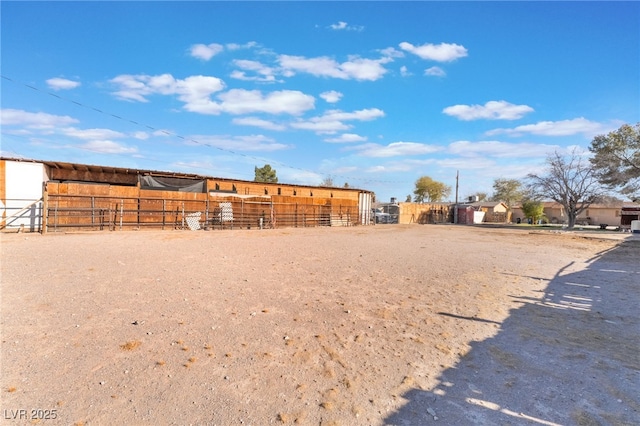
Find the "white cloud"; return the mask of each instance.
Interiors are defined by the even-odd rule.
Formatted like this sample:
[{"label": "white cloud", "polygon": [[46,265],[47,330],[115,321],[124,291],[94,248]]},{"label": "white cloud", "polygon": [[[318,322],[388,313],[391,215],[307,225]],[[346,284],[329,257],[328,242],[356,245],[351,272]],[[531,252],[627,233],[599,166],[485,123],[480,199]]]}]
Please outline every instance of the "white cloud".
[{"label": "white cloud", "polygon": [[131,135],[136,139],[142,140],[146,140],[151,136],[146,132],[142,131],[138,131],[136,132],[135,132]]},{"label": "white cloud", "polygon": [[362,26],[348,25],[348,23],[347,22],[339,21],[338,23],[329,25],[331,26],[328,27],[333,30],[338,30],[357,31],[361,31],[365,28]]},{"label": "white cloud", "polygon": [[274,151],[291,148],[290,146],[280,143],[269,137],[262,135],[234,136],[225,135],[195,135],[189,139],[199,142],[197,144],[234,151]]},{"label": "white cloud", "polygon": [[254,41],[252,41],[244,44],[230,43],[226,44],[226,48],[231,51],[239,50],[244,49],[250,49],[256,47],[258,47],[258,43]]},{"label": "white cloud", "polygon": [[287,70],[308,73],[318,76],[340,78],[347,78],[344,72],[339,68],[339,64],[334,60],[328,57],[307,58],[300,56],[280,55],[278,59],[280,66]]},{"label": "white cloud", "polygon": [[67,116],[54,115],[40,112],[36,113],[15,109],[2,109],[0,112],[0,122],[3,126],[16,125],[24,125],[31,128],[44,129],[73,124],[79,122],[77,119]]},{"label": "white cloud", "polygon": [[371,108],[367,109],[364,109],[351,112],[344,112],[340,110],[330,110],[325,113],[322,117],[328,120],[339,120],[343,121],[350,120],[365,121],[369,121],[377,119],[385,116],[385,112],[377,108]]},{"label": "white cloud", "polygon": [[482,105],[456,105],[444,108],[442,113],[456,117],[461,120],[468,121],[480,119],[503,120],[514,120],[522,118],[526,114],[534,111],[534,109],[526,105],[515,105],[502,100],[500,101],[490,101]]},{"label": "white cloud", "polygon": [[120,88],[113,93],[121,99],[145,102],[151,94],[176,95],[178,99],[185,103],[184,109],[191,112],[216,115],[226,112],[232,114],[244,114],[258,112],[273,114],[284,114],[299,115],[315,107],[315,98],[298,91],[287,90],[277,91],[265,94],[257,90],[232,89],[217,96],[219,101],[212,100],[211,95],[224,89],[224,83],[219,78],[203,76],[191,76],[182,80],[176,79],[168,73],[159,76],[137,75],[121,75],[110,81]]},{"label": "white cloud", "polygon": [[238,70],[231,71],[230,77],[237,80],[246,81],[252,81],[269,83],[276,82],[275,76],[271,75],[267,76],[249,76],[246,72]]},{"label": "white cloud", "polygon": [[424,74],[429,76],[433,76],[442,77],[446,76],[446,73],[442,68],[435,66],[427,69],[426,69]]},{"label": "white cloud", "polygon": [[118,138],[122,138],[126,136],[126,135],[120,132],[115,131],[108,129],[97,128],[91,129],[79,129],[71,127],[61,129],[62,134],[68,136],[86,140],[104,140]]},{"label": "white cloud", "polygon": [[209,61],[212,57],[220,53],[225,49],[221,44],[212,43],[207,45],[203,44],[196,44],[190,47],[190,52],[191,56],[205,61]]},{"label": "white cloud", "polygon": [[[266,95],[257,90],[233,89],[229,91],[221,94],[218,97],[222,102],[218,104],[211,103],[212,111],[223,111],[232,114],[244,114],[258,112],[273,114],[282,114],[299,115],[315,107],[315,98],[298,91],[286,90],[270,92]],[[206,104],[203,109],[197,112],[208,113]]]},{"label": "white cloud", "polygon": [[518,126],[512,129],[501,128],[492,130],[485,133],[488,135],[505,134],[513,136],[519,136],[526,133],[547,136],[566,136],[582,134],[588,137],[592,137],[605,131],[606,126],[601,123],[591,121],[581,117],[576,119],[556,121],[544,121],[533,124]]},{"label": "white cloud", "polygon": [[355,148],[360,156],[371,157],[383,157],[406,156],[430,154],[441,150],[441,147],[412,142],[395,142],[385,146],[377,144],[365,144]]},{"label": "white cloud", "polygon": [[353,133],[344,133],[338,137],[325,139],[325,142],[334,143],[346,143],[363,142],[367,140],[367,138]]},{"label": "white cloud", "polygon": [[247,76],[245,72],[236,70],[232,72],[231,77],[236,79],[248,81],[275,82],[275,70],[257,61],[247,60],[235,60],[232,64],[246,71],[250,71],[259,75],[257,76]]},{"label": "white cloud", "polygon": [[262,128],[268,130],[281,131],[286,129],[286,126],[275,123],[271,121],[266,120],[255,117],[245,117],[243,118],[234,118],[232,121],[233,124],[240,125],[250,126]]},{"label": "white cloud", "polygon": [[341,69],[349,76],[359,80],[375,81],[381,78],[385,74],[387,73],[387,69],[383,67],[383,64],[387,63],[391,60],[384,58],[375,60],[356,57],[351,57],[348,61],[341,64]]},{"label": "white cloud", "polygon": [[339,101],[340,101],[343,96],[343,94],[339,92],[335,91],[331,90],[333,91],[327,91],[320,94],[319,96],[327,102],[330,103],[335,103]]},{"label": "white cloud", "polygon": [[329,27],[335,30],[339,30],[346,29],[347,27],[347,23],[345,22],[340,21],[336,24],[329,25],[331,26]]},{"label": "white cloud", "polygon": [[47,80],[46,81],[47,85],[52,89],[57,91],[58,90],[68,90],[76,88],[82,84],[80,82],[62,78],[52,78]]},{"label": "white cloud", "polygon": [[343,123],[345,121],[370,121],[385,116],[384,111],[375,108],[365,109],[352,112],[344,112],[340,110],[330,110],[326,112],[321,116],[311,118],[307,120],[302,120],[292,123],[290,126],[294,128],[313,131],[320,134],[329,134],[350,129],[353,126]]},{"label": "white cloud", "polygon": [[154,76],[144,75],[120,75],[109,81],[118,88],[113,94],[120,99],[133,101],[144,102],[148,101],[146,97],[154,94],[171,95],[177,95],[179,99],[187,104],[199,104],[208,102],[210,94],[223,90],[225,86],[223,81],[215,77],[198,75],[188,77],[182,80],[176,79],[170,74],[163,74]]},{"label": "white cloud", "polygon": [[307,121],[301,121],[295,122],[290,124],[291,127],[302,130],[308,130],[313,131],[319,134],[331,134],[335,133],[339,131],[344,131],[349,129],[353,126],[345,124],[340,121],[336,120],[331,121],[327,120],[320,120],[317,118],[313,118]]},{"label": "white cloud", "polygon": [[122,144],[107,140],[100,141],[99,140],[87,142],[79,147],[83,149],[101,153],[110,154],[131,154],[137,152],[137,148],[133,147],[128,147]]},{"label": "white cloud", "polygon": [[383,58],[374,60],[362,58],[355,56],[350,57],[348,61],[340,63],[328,57],[322,57],[308,58],[300,56],[280,55],[277,60],[282,68],[284,76],[292,76],[300,72],[309,74],[320,77],[327,77],[343,79],[347,80],[351,79],[373,81],[380,79],[388,70],[382,65],[392,60],[388,58]]},{"label": "white cloud", "polygon": [[381,49],[379,51],[383,57],[391,59],[396,58],[402,58],[405,56],[404,52],[398,50],[393,47],[387,47],[389,48]]},{"label": "white cloud", "polygon": [[414,54],[425,60],[431,60],[439,62],[449,62],[467,56],[467,49],[463,46],[456,44],[442,43],[437,45],[428,43],[420,46],[414,46],[413,44],[406,42],[399,43],[401,49]]},{"label": "white cloud", "polygon": [[448,148],[448,152],[463,157],[475,157],[486,156],[498,158],[526,158],[539,157],[544,158],[549,153],[559,149],[559,146],[555,145],[528,143],[519,143],[515,144],[497,141],[482,141],[478,142],[462,141],[458,141],[450,144]]},{"label": "white cloud", "polygon": [[405,66],[401,66],[400,70],[401,76],[406,77],[412,75],[412,73],[407,70],[409,69]]}]

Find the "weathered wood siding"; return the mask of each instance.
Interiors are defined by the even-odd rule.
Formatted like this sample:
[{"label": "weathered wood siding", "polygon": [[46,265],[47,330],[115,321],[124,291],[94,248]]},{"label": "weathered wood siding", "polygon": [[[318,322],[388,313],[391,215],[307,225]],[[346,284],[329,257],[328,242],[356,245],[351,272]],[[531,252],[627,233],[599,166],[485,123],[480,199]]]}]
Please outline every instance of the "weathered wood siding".
[{"label": "weathered wood siding", "polygon": [[450,221],[450,207],[448,203],[398,203],[400,212],[399,219],[399,224],[420,223],[418,224],[441,223],[445,223]]},{"label": "weathered wood siding", "polygon": [[[73,228],[106,229],[144,228],[151,227],[166,229],[186,229],[185,219],[191,214],[200,214],[200,227],[205,228],[254,228],[329,226],[351,226],[359,223],[358,190],[355,198],[336,198],[331,189],[309,190],[309,196],[287,195],[264,195],[264,186],[252,186],[248,192],[261,192],[261,194],[238,195],[224,192],[234,190],[219,183],[209,181],[206,186],[220,192],[202,193],[141,189],[136,186],[126,186],[102,184],[48,182],[46,187],[48,202],[48,229],[55,230]],[[224,215],[225,209],[232,214],[232,220]],[[341,191],[340,195],[352,195],[347,191]],[[316,193],[330,196],[325,198],[316,195]]]}]

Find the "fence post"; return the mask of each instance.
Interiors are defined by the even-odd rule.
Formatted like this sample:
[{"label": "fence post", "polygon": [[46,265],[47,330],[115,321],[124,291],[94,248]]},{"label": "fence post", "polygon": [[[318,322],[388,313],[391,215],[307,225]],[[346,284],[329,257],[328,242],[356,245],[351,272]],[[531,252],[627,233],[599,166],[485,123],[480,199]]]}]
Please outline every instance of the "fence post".
[{"label": "fence post", "polygon": [[45,185],[45,190],[43,193],[43,207],[42,220],[42,234],[46,234],[47,233],[48,221],[48,192],[46,191],[46,187]]},{"label": "fence post", "polygon": [[91,221],[92,227],[95,226],[95,197],[92,196],[91,199]]},{"label": "fence post", "polygon": [[182,202],[182,215],[181,230],[184,230],[185,214],[184,206],[184,202]]},{"label": "fence post", "polygon": [[165,230],[165,226],[166,206],[166,199],[163,199],[162,202],[163,202],[162,215],[162,230]]},{"label": "fence post", "polygon": [[56,199],[56,204],[54,212],[54,232],[57,232],[57,213],[58,209],[59,201],[60,200]]},{"label": "fence post", "polygon": [[121,199],[120,210],[120,230],[122,230],[123,222],[123,214],[124,208],[123,210],[124,201],[125,200]]},{"label": "fence post", "polygon": [[204,229],[207,230],[208,230],[209,218],[209,198],[207,195],[207,199],[205,201],[205,224]]}]

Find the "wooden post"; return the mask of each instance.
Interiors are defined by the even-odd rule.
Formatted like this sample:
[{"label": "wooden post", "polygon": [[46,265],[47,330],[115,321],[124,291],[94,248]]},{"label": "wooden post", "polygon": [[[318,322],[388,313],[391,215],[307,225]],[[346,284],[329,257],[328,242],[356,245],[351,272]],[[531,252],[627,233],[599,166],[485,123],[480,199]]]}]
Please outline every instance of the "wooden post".
[{"label": "wooden post", "polygon": [[43,193],[43,203],[42,224],[42,228],[41,232],[43,235],[47,233],[48,221],[48,193],[46,189],[46,183],[45,186]]},{"label": "wooden post", "polygon": [[207,198],[205,201],[205,224],[204,229],[207,230],[208,230],[209,222],[209,197],[207,194]]},{"label": "wooden post", "polygon": [[122,230],[123,222],[123,209],[124,201],[125,200],[121,199],[120,210],[120,219],[119,223],[120,227],[120,230]]},{"label": "wooden post", "polygon": [[59,202],[59,199],[56,199],[56,204],[54,212],[54,232],[57,232],[57,214]]},{"label": "wooden post", "polygon": [[162,217],[162,230],[165,230],[165,224],[166,218],[165,220],[166,212],[166,199],[163,199],[162,202],[163,202]]}]

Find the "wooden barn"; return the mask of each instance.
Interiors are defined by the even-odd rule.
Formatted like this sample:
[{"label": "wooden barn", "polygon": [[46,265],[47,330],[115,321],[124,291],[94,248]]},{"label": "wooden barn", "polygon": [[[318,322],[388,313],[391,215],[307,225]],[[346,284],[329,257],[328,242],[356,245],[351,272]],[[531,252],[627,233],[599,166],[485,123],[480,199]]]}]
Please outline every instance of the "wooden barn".
[{"label": "wooden barn", "polygon": [[279,183],[263,183],[190,174],[89,165],[63,162],[0,158],[0,229],[39,232],[56,232],[70,230],[181,229],[254,229],[259,228],[366,225],[370,223],[373,192],[361,189],[308,186]]}]

